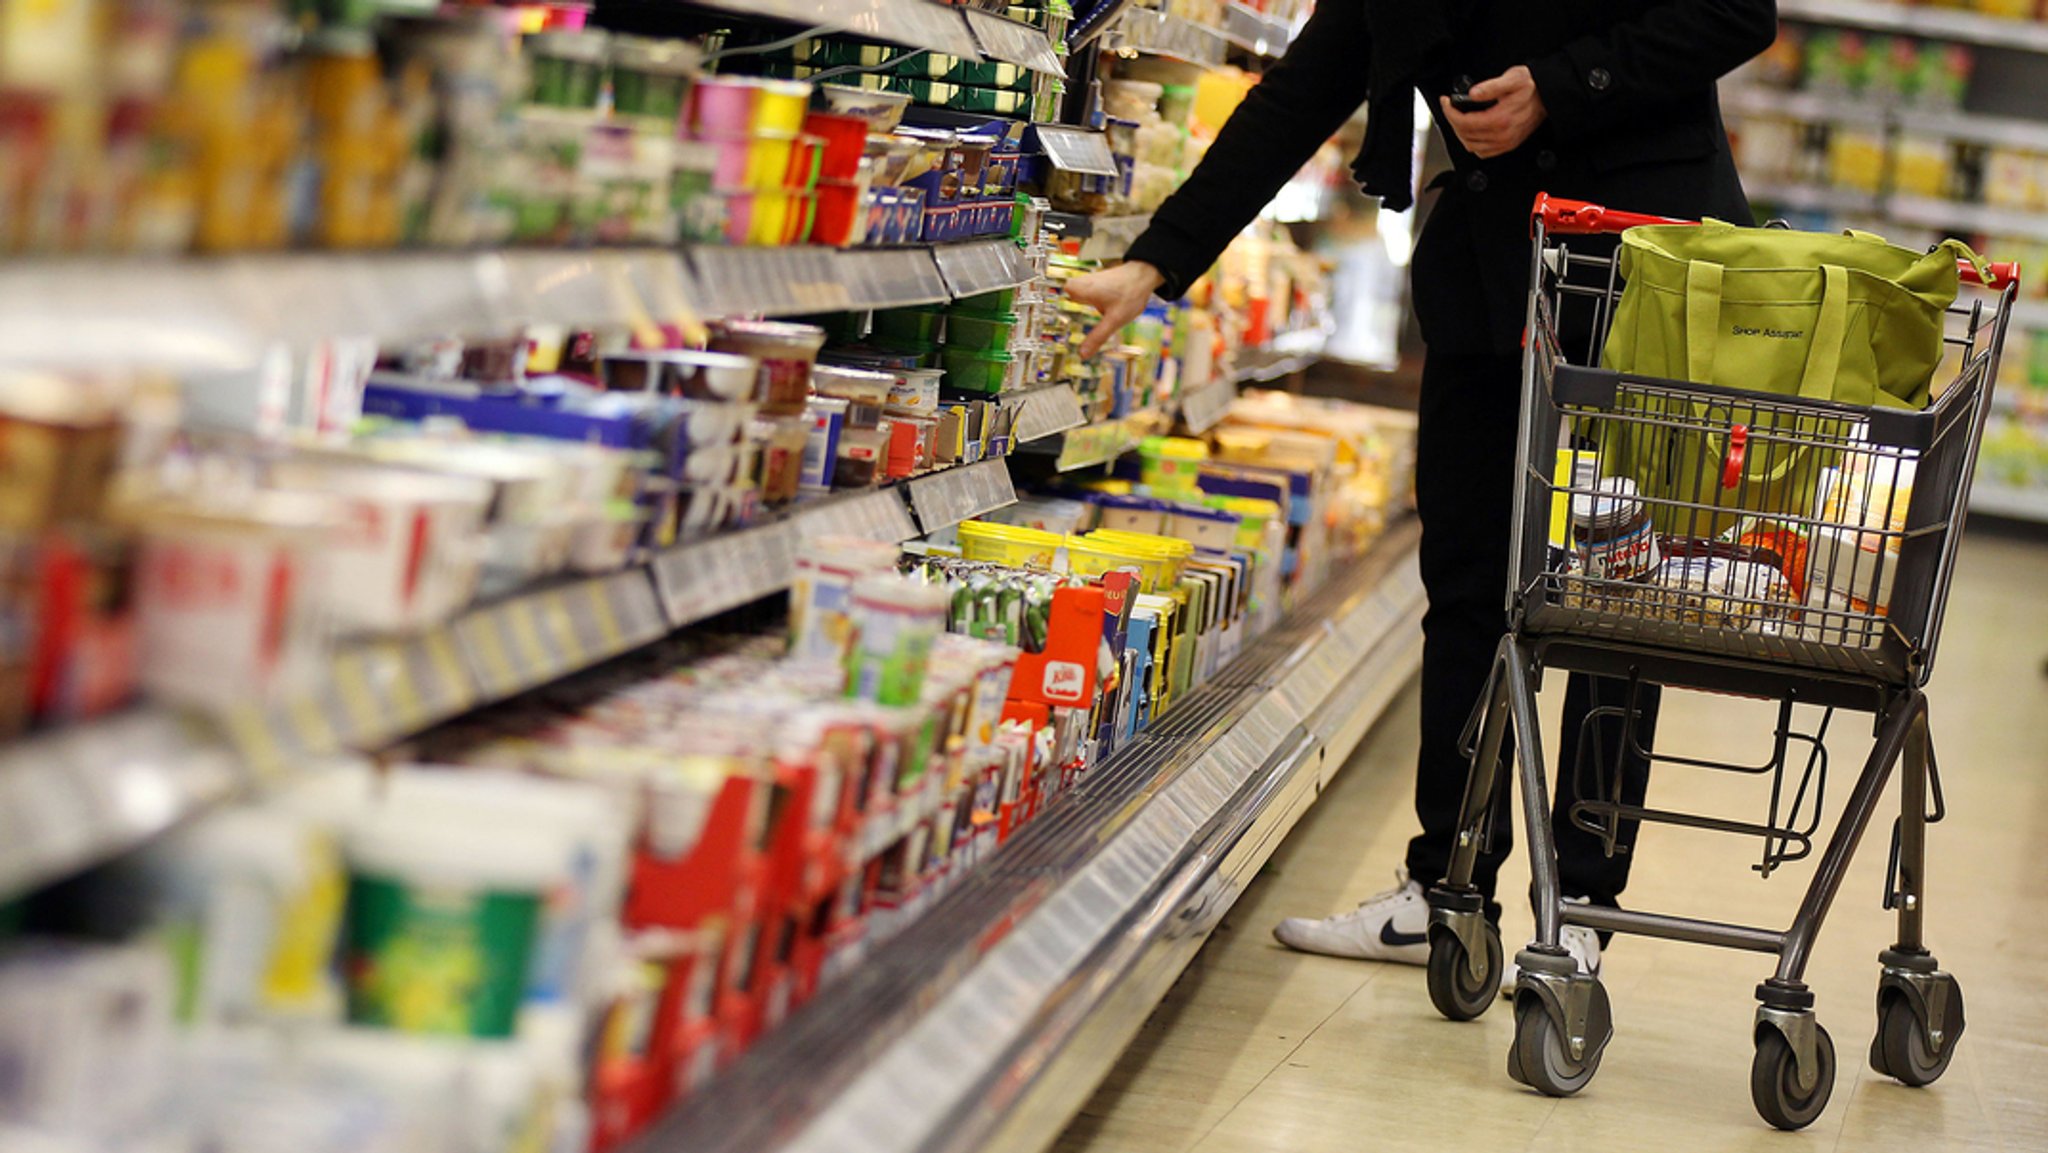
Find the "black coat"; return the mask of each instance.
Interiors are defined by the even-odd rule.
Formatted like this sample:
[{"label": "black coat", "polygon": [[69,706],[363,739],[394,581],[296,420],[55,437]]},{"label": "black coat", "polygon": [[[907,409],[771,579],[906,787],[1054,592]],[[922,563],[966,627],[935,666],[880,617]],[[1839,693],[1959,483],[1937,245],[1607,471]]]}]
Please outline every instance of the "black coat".
[{"label": "black coat", "polygon": [[[1529,265],[1528,214],[1538,190],[1644,213],[1749,221],[1749,210],[1734,168],[1713,85],[1717,79],[1769,45],[1777,31],[1773,0],[1421,0],[1322,0],[1299,37],[1240,106],[1187,183],[1164,204],[1128,256],[1158,266],[1166,280],[1162,294],[1179,295],[1369,95],[1376,108],[1423,93],[1456,166],[1431,184],[1443,190],[1418,242],[1411,271],[1416,314],[1431,350],[1446,353],[1509,353],[1519,348]],[[1530,66],[1548,119],[1519,149],[1481,161],[1459,146],[1437,103],[1457,75],[1487,79],[1519,63]],[[1447,46],[1410,54],[1373,40],[1374,4],[1445,4],[1451,34]],[[1412,61],[1413,76],[1376,84],[1368,62]]]}]

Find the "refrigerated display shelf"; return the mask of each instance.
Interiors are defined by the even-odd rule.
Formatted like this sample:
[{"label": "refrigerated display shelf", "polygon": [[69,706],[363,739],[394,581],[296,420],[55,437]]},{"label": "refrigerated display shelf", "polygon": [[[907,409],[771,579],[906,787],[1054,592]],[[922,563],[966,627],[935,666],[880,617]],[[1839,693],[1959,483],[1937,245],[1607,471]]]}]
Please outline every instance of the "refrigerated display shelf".
[{"label": "refrigerated display shelf", "polygon": [[76,368],[147,367],[174,372],[221,372],[251,369],[277,344],[302,351],[331,338],[361,338],[387,343],[440,336],[508,332],[526,322],[632,327],[730,315],[794,315],[928,304],[1027,282],[1033,273],[1014,243],[998,238],[946,245],[885,249],[695,246],[681,252],[653,249],[519,250],[472,252],[313,252],[185,259],[28,259],[0,264],[0,363]]},{"label": "refrigerated display shelf", "polygon": [[1277,58],[1285,52],[1298,30],[1295,25],[1254,9],[1236,0],[1232,0],[1224,6],[1222,34],[1229,42],[1246,51],[1263,58]]},{"label": "refrigerated display shelf", "polygon": [[1134,8],[1125,12],[1112,39],[1119,50],[1166,57],[1209,68],[1219,67],[1224,63],[1230,44],[1222,32],[1187,19],[1151,9]]},{"label": "refrigerated display shelf", "polygon": [[1256,872],[1418,666],[1422,601],[1412,520],[1402,520],[1369,553],[1110,759],[919,918],[779,1027],[719,1079],[630,1147],[631,1153],[965,1153],[1035,1153],[1051,1143]]},{"label": "refrigerated display shelf", "polygon": [[1269,383],[1305,369],[1321,359],[1328,335],[1318,328],[1280,335],[1267,345],[1240,351],[1233,369],[1222,377],[1186,392],[1165,409],[1144,408],[1120,417],[1080,422],[1056,434],[1021,438],[1023,452],[1055,456],[1055,470],[1065,472],[1106,465],[1133,450],[1144,437],[1167,432],[1176,417],[1197,433],[1206,431],[1222,420],[1242,383]]},{"label": "refrigerated display shelf", "polygon": [[1886,202],[1886,214],[1891,218],[1907,224],[1939,229],[1952,229],[1997,236],[2017,236],[2037,240],[2048,240],[2048,214],[2034,211],[1924,197],[1894,196]]},{"label": "refrigerated display shelf", "polygon": [[1880,0],[1778,0],[1778,15],[1784,19],[1850,26],[1873,31],[1896,33],[2048,54],[2048,23],[1991,16],[1962,9],[1902,4]]},{"label": "refrigerated display shelf", "polygon": [[1884,215],[1884,200],[1879,194],[1839,188],[1829,185],[1749,178],[1742,180],[1748,199],[1754,204],[1775,206],[1798,211],[1841,213],[1869,216]]},{"label": "refrigerated display shelf", "polygon": [[1087,424],[1086,413],[1072,384],[1055,383],[1035,387],[1003,397],[1005,405],[1014,405],[1018,410],[1013,426],[1013,438],[1019,444],[1028,444]]},{"label": "refrigerated display shelf", "polygon": [[1987,483],[1980,478],[1972,482],[1969,505],[1970,512],[2010,519],[2048,524],[2048,486],[2022,487]]},{"label": "refrigerated display shelf", "polygon": [[[700,6],[740,15],[777,19],[827,32],[847,33],[976,60],[983,59],[982,48],[957,8],[931,0],[691,0]],[[1038,33],[1038,40],[1045,41],[1044,33]]]},{"label": "refrigerated display shelf", "polygon": [[1079,240],[1078,250],[1073,254],[1079,259],[1097,261],[1120,260],[1130,246],[1150,226],[1151,214],[1106,215],[1092,217],[1073,213],[1055,212],[1047,214],[1045,228],[1064,240]]},{"label": "refrigerated display shelf", "polygon": [[877,490],[829,495],[800,505],[772,522],[676,546],[649,564],[588,578],[568,578],[474,607],[445,625],[409,636],[358,641],[340,646],[314,685],[286,701],[248,705],[213,720],[153,705],[32,738],[0,752],[0,901],[131,849],[201,812],[336,752],[374,752],[441,722],[612,659],[678,629],[787,589],[804,542],[823,535],[857,535],[894,544],[1015,501],[1004,459],[996,459],[939,471]]}]

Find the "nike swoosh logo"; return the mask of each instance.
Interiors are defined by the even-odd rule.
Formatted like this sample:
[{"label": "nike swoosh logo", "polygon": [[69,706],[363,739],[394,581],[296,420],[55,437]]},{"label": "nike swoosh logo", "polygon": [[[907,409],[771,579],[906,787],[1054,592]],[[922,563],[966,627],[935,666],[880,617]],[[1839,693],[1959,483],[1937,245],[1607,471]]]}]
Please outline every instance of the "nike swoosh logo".
[{"label": "nike swoosh logo", "polygon": [[1397,931],[1390,920],[1383,925],[1379,935],[1381,943],[1390,947],[1407,947],[1428,944],[1427,933],[1405,933]]}]

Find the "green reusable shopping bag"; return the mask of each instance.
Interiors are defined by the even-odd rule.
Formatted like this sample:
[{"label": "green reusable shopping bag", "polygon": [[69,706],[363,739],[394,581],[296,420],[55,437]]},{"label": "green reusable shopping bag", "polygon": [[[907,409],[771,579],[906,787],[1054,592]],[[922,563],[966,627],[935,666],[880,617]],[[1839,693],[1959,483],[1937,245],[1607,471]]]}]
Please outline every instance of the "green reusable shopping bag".
[{"label": "green reusable shopping bag", "polygon": [[[1958,258],[1983,266],[1967,245],[1952,239],[1923,254],[1892,245],[1869,233],[1828,234],[1736,226],[1710,219],[1700,225],[1649,225],[1624,231],[1618,259],[1624,283],[1604,349],[1603,365],[1627,373],[1871,407],[1925,408],[1943,351],[1943,316],[1959,290]],[[1629,477],[1652,503],[1653,518],[1662,533],[1718,536],[1743,513],[1810,515],[1814,482],[1833,454],[1777,442],[1774,437],[1840,439],[1850,422],[1838,418],[1790,417],[1733,403],[1692,398],[1674,411],[1640,411],[1672,403],[1632,397],[1622,402],[1647,421],[1601,421],[1598,435],[1604,474]],[[1739,469],[1727,470],[1729,437],[1719,432],[1673,426],[1694,422],[1747,425],[1757,441]],[[1715,506],[1704,513],[1654,503],[1660,500]]]}]

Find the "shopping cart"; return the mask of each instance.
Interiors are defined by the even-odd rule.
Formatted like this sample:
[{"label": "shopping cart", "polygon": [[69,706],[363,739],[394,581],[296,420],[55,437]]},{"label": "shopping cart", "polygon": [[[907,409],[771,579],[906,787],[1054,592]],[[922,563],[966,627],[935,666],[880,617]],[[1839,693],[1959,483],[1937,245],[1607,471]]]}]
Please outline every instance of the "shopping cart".
[{"label": "shopping cart", "polygon": [[[1433,1003],[1451,1019],[1477,1018],[1499,994],[1503,949],[1471,879],[1478,852],[1512,807],[1500,751],[1512,724],[1536,923],[1535,940],[1519,952],[1510,1076],[1550,1096],[1571,1095],[1590,1081],[1613,1031],[1609,998],[1596,975],[1581,974],[1559,941],[1566,924],[1776,954],[1777,972],[1758,987],[1751,1088],[1757,1111],[1779,1129],[1803,1128],[1823,1112],[1835,1080],[1835,1050],[1803,978],[1815,938],[1896,763],[1905,766],[1884,904],[1898,912],[1897,942],[1882,952],[1871,1067],[1909,1085],[1929,1085],[1946,1070],[1965,1025],[1962,994],[1922,942],[1924,832],[1944,808],[1922,688],[1930,674],[2018,269],[1998,264],[1947,317],[1943,388],[1925,411],[1878,409],[1639,376],[1595,367],[1621,287],[1609,240],[1575,253],[1566,239],[1670,221],[1539,196],[1536,204],[1508,608],[1511,625],[1465,737],[1471,766],[1449,873],[1431,889],[1429,987]],[[1769,814],[1761,824],[1627,803],[1619,764],[1606,764],[1590,731],[1573,766],[1581,798],[1570,818],[1618,852],[1623,827],[1651,821],[1758,838],[1762,874],[1813,853],[1827,781],[1826,726],[1836,708],[1874,713],[1878,735],[1790,927],[1780,930],[1562,901],[1535,699],[1546,669],[1590,673],[1627,686],[1626,703],[1593,709],[1586,726],[1620,724],[1625,747],[1655,763],[1737,771],[1770,780]],[[1764,764],[1727,763],[1645,749],[1637,726],[1639,693],[1652,684],[1777,701],[1773,751]],[[1668,462],[1669,475],[1633,490],[1600,476],[1600,462]]]}]

